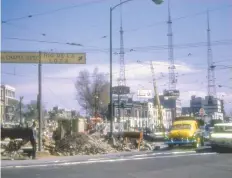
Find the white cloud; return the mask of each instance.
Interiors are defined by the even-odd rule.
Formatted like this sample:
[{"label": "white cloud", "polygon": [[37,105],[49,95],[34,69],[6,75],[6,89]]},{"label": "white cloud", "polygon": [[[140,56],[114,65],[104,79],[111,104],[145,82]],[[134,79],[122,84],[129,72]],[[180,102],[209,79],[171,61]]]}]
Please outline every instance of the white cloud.
[{"label": "white cloud", "polygon": [[[86,69],[91,73],[95,67],[98,67],[100,71],[104,73],[109,77],[109,65],[105,64],[94,64],[90,65],[72,67],[68,68],[55,73],[43,73],[43,99],[47,102],[49,106],[60,105],[71,108],[78,105],[76,99],[75,79],[80,71]],[[206,95],[206,89],[205,82],[200,81],[196,82],[199,78],[200,77],[195,78],[197,73],[203,72],[185,64],[180,64],[175,66],[178,74],[178,79],[181,79],[181,83],[178,83],[177,87],[181,93],[180,97],[184,106],[189,105],[189,100],[192,95],[202,96],[202,97]],[[142,88],[147,89],[153,90],[152,80],[152,76],[148,60],[142,64],[136,63],[130,63],[126,65],[126,73],[127,85],[130,86],[132,92],[137,94],[137,90]],[[168,63],[156,61],[152,63],[154,65],[159,93],[163,93],[161,92],[168,87]],[[38,90],[37,81],[36,79],[35,82],[19,85],[16,86],[17,92],[23,95],[33,94],[36,95]],[[119,73],[119,65],[114,63],[113,68],[113,75],[114,85],[117,85],[117,80]],[[225,95],[228,93],[220,93]],[[186,77],[182,79],[182,76]],[[136,99],[136,96],[133,97]]]}]

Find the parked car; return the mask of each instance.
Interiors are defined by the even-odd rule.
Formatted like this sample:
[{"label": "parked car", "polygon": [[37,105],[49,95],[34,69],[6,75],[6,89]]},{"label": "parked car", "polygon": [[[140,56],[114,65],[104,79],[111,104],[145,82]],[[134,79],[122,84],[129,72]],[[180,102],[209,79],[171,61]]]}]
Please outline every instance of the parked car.
[{"label": "parked car", "polygon": [[210,135],[210,144],[213,151],[220,151],[220,149],[224,148],[228,148],[232,150],[232,123],[219,123],[214,125],[214,128],[211,134]]},{"label": "parked car", "polygon": [[200,128],[200,126],[197,120],[193,117],[189,117],[185,116],[187,117],[178,117],[176,118],[170,131],[165,140],[165,144],[166,144],[171,148],[176,145],[180,145],[178,146],[185,145],[192,145],[196,148],[201,147],[199,146],[204,146],[204,139],[203,132]]}]

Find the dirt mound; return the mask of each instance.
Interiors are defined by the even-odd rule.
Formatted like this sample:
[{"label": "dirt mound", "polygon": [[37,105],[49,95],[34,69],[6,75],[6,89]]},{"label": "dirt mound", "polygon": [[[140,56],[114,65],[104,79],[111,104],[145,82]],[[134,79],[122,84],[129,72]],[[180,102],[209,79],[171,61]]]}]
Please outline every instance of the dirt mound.
[{"label": "dirt mound", "polygon": [[80,133],[79,133],[71,136],[65,136],[63,139],[56,141],[54,151],[60,155],[67,155],[65,156],[72,155],[83,155],[102,154],[111,152],[115,152],[118,151],[113,148],[107,143],[102,140],[96,136],[91,136]]}]

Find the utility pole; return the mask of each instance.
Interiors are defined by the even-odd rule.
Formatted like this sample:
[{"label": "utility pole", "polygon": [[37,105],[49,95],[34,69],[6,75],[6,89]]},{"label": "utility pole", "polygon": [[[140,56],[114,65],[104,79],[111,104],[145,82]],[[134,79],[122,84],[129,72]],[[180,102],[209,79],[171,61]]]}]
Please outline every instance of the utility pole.
[{"label": "utility pole", "polygon": [[21,96],[20,99],[19,105],[20,109],[19,107],[20,111],[20,126],[22,126],[22,104],[23,96]]},{"label": "utility pole", "polygon": [[[120,118],[121,114],[120,113],[120,94],[118,92],[118,121],[120,125]],[[120,84],[120,77],[118,80],[118,87]]]},{"label": "utility pole", "polygon": [[98,85],[98,81],[96,77],[96,83],[94,95],[94,112],[95,118],[97,118],[98,112],[99,98]]},{"label": "utility pole", "polygon": [[42,69],[41,56],[41,52],[39,52],[39,57],[38,72],[38,116],[39,126],[39,130],[38,151],[42,151],[42,116],[43,118],[42,113]]}]

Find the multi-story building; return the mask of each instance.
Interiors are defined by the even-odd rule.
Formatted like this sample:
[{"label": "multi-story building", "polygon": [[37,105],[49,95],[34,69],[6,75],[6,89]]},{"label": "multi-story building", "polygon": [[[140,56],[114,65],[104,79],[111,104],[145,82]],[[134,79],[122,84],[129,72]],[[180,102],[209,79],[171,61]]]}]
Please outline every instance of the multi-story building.
[{"label": "multi-story building", "polygon": [[[160,102],[161,106],[165,109],[171,110],[172,116],[173,121],[175,117],[181,116],[182,109],[181,104],[181,100],[178,98],[174,98],[166,97],[163,95],[159,95]],[[148,100],[152,102],[153,98],[152,100]]]},{"label": "multi-story building", "polygon": [[191,107],[182,107],[182,116],[190,116],[192,112],[191,109]]},{"label": "multi-story building", "polygon": [[[119,103],[119,109],[118,107],[118,103],[115,99],[114,107],[115,119],[115,121],[126,121],[131,120],[129,121],[133,122],[133,127],[146,127],[148,126],[153,128],[158,127],[160,123],[158,119],[158,109],[154,106],[152,102],[145,102],[133,101],[129,97],[127,101],[123,100]],[[162,107],[163,119],[163,123],[166,129],[170,128],[172,124],[172,113],[171,109],[163,108]]]},{"label": "multi-story building", "polygon": [[212,97],[206,96],[204,102],[204,108],[205,112],[208,116],[212,117],[212,119],[216,120],[221,119],[219,120],[223,120],[223,118],[222,103],[220,99]]},{"label": "multi-story building", "polygon": [[190,106],[191,110],[191,114],[195,115],[194,116],[198,115],[201,108],[204,108],[204,99],[201,97],[196,97],[194,94],[192,97],[191,95]]},{"label": "multi-story building", "polygon": [[16,97],[15,98],[15,93],[16,89],[14,87],[7,85],[1,85],[1,121],[6,120],[10,120],[11,116],[12,118],[13,110],[14,110],[13,103],[15,103]]},{"label": "multi-story building", "polygon": [[200,97],[196,97],[194,94],[192,97],[191,95],[190,106],[190,107],[183,108],[182,113],[182,114],[186,114],[186,113],[191,115],[198,116],[201,114],[199,112],[201,108],[203,108],[205,113],[204,113],[206,117],[212,119],[216,120],[219,119],[223,119],[223,109],[224,111],[223,101],[219,99],[212,97],[207,96],[204,98]]}]

